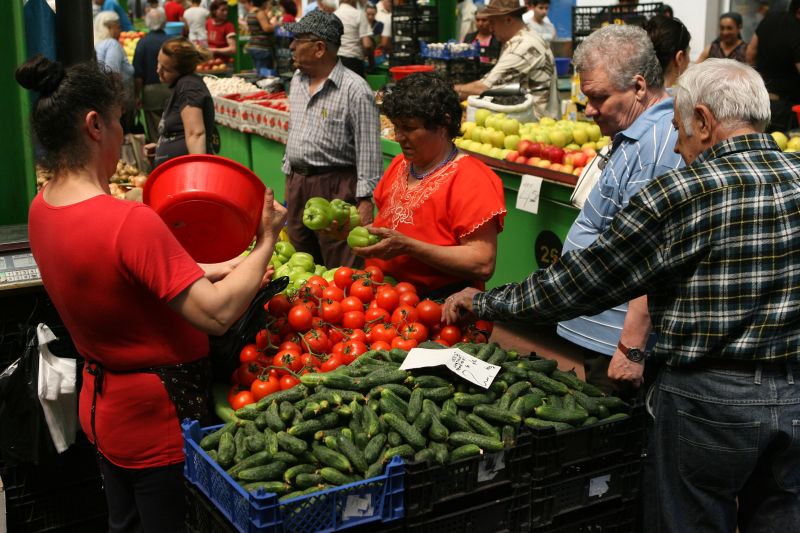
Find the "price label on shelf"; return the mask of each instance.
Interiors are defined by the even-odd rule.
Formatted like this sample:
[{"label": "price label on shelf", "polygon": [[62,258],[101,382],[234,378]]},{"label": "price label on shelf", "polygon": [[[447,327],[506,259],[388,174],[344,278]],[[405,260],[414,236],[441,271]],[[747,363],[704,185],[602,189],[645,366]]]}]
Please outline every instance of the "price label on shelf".
[{"label": "price label on shelf", "polygon": [[523,175],[521,181],[520,188],[517,195],[516,208],[520,210],[529,212],[537,215],[541,189],[543,181],[543,178],[530,175]]},{"label": "price label on shelf", "polygon": [[470,382],[487,390],[500,370],[500,366],[490,364],[475,357],[457,348],[434,349],[412,348],[400,368],[406,370],[444,365],[454,373]]}]

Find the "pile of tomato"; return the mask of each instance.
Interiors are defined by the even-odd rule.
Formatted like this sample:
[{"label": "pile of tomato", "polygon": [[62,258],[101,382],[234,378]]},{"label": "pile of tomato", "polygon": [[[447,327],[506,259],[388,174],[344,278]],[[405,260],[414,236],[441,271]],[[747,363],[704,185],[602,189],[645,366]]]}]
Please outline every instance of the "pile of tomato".
[{"label": "pile of tomato", "polygon": [[412,349],[427,339],[448,346],[461,342],[486,342],[493,324],[482,320],[466,325],[447,325],[441,322],[441,304],[429,299],[420,300],[415,286],[405,281],[392,285],[384,281],[384,273],[377,267],[371,266],[359,271],[345,266],[336,270],[331,284],[320,276],[311,276],[301,289],[291,296],[279,293],[265,304],[268,318],[265,328],[259,331],[252,344],[247,345],[240,351],[240,365],[230,376],[233,384],[227,397],[232,408],[237,409],[279,390],[291,388],[298,383],[298,376],[308,372],[328,372],[351,362],[368,350]]}]

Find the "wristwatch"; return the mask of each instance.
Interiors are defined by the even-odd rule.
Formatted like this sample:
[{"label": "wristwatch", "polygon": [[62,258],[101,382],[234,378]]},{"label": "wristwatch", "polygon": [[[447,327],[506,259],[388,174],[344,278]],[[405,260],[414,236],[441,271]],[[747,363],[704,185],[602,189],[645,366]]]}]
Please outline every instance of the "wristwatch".
[{"label": "wristwatch", "polygon": [[649,353],[647,351],[634,347],[628,347],[624,345],[621,341],[619,341],[617,347],[631,362],[641,363],[648,357]]}]

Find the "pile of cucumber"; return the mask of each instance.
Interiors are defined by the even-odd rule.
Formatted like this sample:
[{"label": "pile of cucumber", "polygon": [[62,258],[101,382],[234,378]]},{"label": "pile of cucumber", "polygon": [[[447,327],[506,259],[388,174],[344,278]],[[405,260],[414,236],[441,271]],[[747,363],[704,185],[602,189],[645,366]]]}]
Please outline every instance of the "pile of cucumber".
[{"label": "pile of cucumber", "polygon": [[[458,344],[459,348],[502,369],[488,390],[473,386],[446,370],[425,368],[410,372],[399,369],[408,352],[401,350],[367,352],[349,365],[328,373],[302,375],[300,385],[272,394],[235,412],[236,418],[202,439],[200,445],[229,475],[249,491],[261,489],[281,495],[281,500],[380,475],[391,458],[399,455],[407,461],[444,464],[488,452],[497,452],[514,445],[520,427],[553,428],[558,431],[627,417],[627,405],[618,398],[604,396],[598,389],[579,380],[574,374],[557,370],[555,360],[519,358],[515,352],[507,352],[495,344]],[[441,348],[437,343],[425,343],[420,347]]]}]

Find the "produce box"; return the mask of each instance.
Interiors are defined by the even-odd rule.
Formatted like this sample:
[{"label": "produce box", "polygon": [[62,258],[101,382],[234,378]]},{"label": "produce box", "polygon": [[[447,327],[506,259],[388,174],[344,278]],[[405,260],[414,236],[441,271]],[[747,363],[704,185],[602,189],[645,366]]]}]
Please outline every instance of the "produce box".
[{"label": "produce box", "polygon": [[637,524],[639,510],[637,501],[635,500],[620,505],[618,501],[607,504],[602,504],[588,510],[579,510],[556,517],[551,524],[541,527],[534,527],[531,533],[593,533],[597,532],[610,533],[629,533],[642,530]]},{"label": "produce box", "polygon": [[288,136],[289,122],[288,99],[279,100],[271,99],[272,100],[255,101],[246,103],[244,107],[250,115],[250,122],[253,126],[253,132],[264,137],[284,143],[286,143]]},{"label": "produce box", "polygon": [[277,495],[260,491],[251,494],[238,484],[200,448],[199,442],[204,435],[220,428],[221,426],[202,428],[196,420],[183,423],[184,447],[186,458],[184,473],[187,479],[194,485],[218,508],[240,533],[271,532],[325,532],[336,531],[363,524],[396,520],[404,515],[403,499],[404,493],[402,460],[396,456],[390,461],[384,474],[373,478],[348,484],[280,502]]},{"label": "produce box", "polygon": [[618,505],[634,501],[638,498],[640,480],[641,460],[637,458],[624,463],[602,467],[592,471],[554,480],[546,485],[534,481],[532,485],[531,524],[534,529],[551,524],[557,517],[571,513],[580,513],[587,517],[592,512],[591,508],[601,503],[608,503],[614,501]]}]

